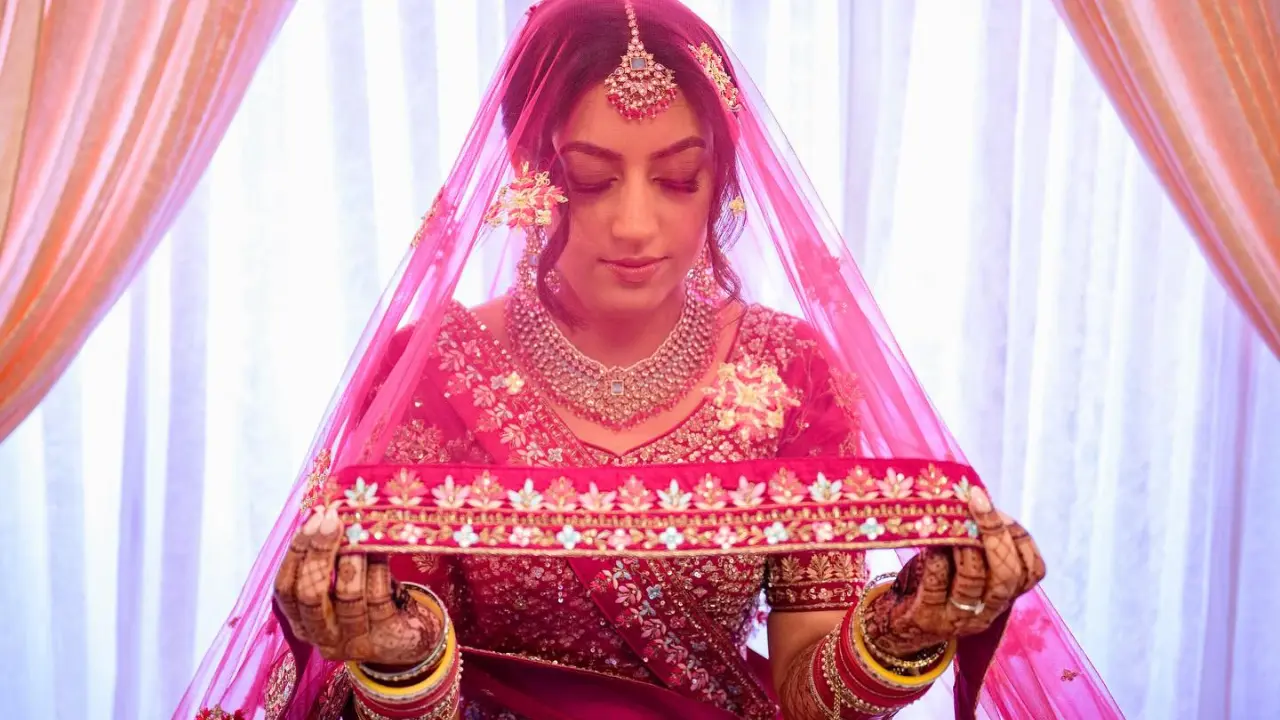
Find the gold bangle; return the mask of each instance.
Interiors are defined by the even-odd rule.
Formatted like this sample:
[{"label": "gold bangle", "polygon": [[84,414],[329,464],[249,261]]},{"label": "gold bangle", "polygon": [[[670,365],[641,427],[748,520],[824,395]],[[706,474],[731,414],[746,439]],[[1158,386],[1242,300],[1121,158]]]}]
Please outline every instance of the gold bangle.
[{"label": "gold bangle", "polygon": [[813,661],[821,649],[821,640],[809,649],[803,657],[805,670],[808,676],[808,682],[811,698],[817,707],[828,720],[840,720],[838,709],[838,699],[836,699],[837,705],[835,709],[828,708],[823,700],[821,695],[817,688],[815,672],[813,670]]},{"label": "gold bangle", "polygon": [[833,633],[823,638],[819,644],[823,674],[827,684],[832,691],[835,703],[831,717],[839,718],[842,705],[861,713],[876,716],[886,715],[898,708],[875,705],[860,698],[849,689],[840,677],[836,668],[835,653],[836,643],[839,639],[839,627]]},{"label": "gold bangle", "polygon": [[926,687],[938,679],[954,657],[958,643],[953,639],[947,643],[940,661],[936,666],[921,674],[915,675],[904,675],[896,673],[877,662],[868,649],[869,639],[863,634],[861,616],[865,607],[876,597],[887,590],[889,586],[879,586],[866,590],[855,612],[855,622],[852,634],[853,651],[862,669],[891,689],[914,691]]},{"label": "gold bangle", "polygon": [[408,704],[425,698],[437,689],[458,661],[456,633],[450,625],[445,632],[445,653],[447,660],[438,664],[426,678],[412,685],[404,686],[390,686],[379,683],[367,675],[357,662],[351,661],[347,662],[347,668],[353,682],[357,683],[367,694],[381,701],[391,704]]},{"label": "gold bangle", "polygon": [[[453,720],[460,706],[460,688],[456,681],[448,695],[438,704],[423,714],[410,720]],[[359,720],[394,720],[369,708],[358,695],[354,695],[354,702],[356,714]]]},{"label": "gold bangle", "polygon": [[406,670],[390,673],[379,671],[362,662],[359,667],[363,673],[378,683],[396,685],[415,681],[426,675],[443,657],[446,645],[446,639],[450,626],[450,617],[441,599],[428,587],[415,583],[401,582],[402,586],[418,591],[427,597],[420,599],[410,594],[412,601],[436,613],[441,620],[442,631],[439,640],[426,658],[417,664]]},{"label": "gold bangle", "polygon": [[[870,652],[880,663],[898,671],[903,671],[904,675],[913,670],[922,670],[930,667],[940,659],[946,650],[946,643],[941,644],[937,649],[926,657],[914,660],[908,660],[896,657],[883,651],[872,642],[866,626],[866,613],[864,609],[866,603],[860,602],[855,615],[857,622],[857,628],[867,640],[866,644]],[[880,595],[889,589],[880,589],[881,585],[888,585],[891,589],[892,583],[880,583],[882,579],[895,578],[897,574],[882,574],[876,578],[864,589],[863,600],[865,600],[868,593],[874,590],[874,595]]]},{"label": "gold bangle", "polygon": [[867,641],[868,650],[878,662],[904,674],[913,671],[924,670],[934,665],[943,655],[947,648],[947,644],[943,643],[926,657],[915,660],[907,660],[890,655],[879,648],[872,642],[867,628],[865,612],[858,611],[856,615],[858,625],[857,629]]}]

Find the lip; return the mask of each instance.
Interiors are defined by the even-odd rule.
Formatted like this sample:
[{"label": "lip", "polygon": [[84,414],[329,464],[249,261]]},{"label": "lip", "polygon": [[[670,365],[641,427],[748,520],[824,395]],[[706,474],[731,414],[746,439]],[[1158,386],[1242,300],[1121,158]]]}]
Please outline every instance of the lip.
[{"label": "lip", "polygon": [[657,272],[666,258],[642,257],[633,257],[600,261],[610,269],[620,282],[627,285],[640,285],[649,281]]},{"label": "lip", "polygon": [[657,257],[630,257],[610,260],[601,260],[606,264],[623,268],[632,269],[639,269],[662,262],[665,258]]}]

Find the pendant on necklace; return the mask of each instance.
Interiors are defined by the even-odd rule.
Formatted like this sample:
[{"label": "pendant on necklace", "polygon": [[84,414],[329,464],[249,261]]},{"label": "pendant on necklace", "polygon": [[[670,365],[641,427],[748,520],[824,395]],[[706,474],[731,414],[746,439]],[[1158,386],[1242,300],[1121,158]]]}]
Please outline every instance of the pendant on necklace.
[{"label": "pendant on necklace", "polygon": [[610,391],[611,395],[616,397],[622,395],[625,389],[622,381],[618,380],[615,380],[611,382]]}]

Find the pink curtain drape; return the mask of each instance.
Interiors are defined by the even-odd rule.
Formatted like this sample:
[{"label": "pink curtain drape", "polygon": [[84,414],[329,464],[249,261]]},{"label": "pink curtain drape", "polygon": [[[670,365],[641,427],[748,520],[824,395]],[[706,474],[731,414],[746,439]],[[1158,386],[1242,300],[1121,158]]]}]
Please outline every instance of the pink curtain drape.
[{"label": "pink curtain drape", "polygon": [[1055,0],[1057,7],[1106,88],[1116,108],[1193,232],[1216,272],[1272,351],[1280,357],[1280,0]]},{"label": "pink curtain drape", "polygon": [[259,64],[294,0],[79,0],[73,3],[43,0],[0,1],[0,440],[38,404],[159,241],[205,169]]}]

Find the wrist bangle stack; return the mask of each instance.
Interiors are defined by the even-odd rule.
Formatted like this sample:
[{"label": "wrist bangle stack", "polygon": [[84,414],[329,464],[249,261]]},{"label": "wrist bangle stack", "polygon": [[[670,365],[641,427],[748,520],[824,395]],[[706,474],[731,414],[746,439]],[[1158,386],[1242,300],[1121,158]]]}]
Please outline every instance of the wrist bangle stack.
[{"label": "wrist bangle stack", "polygon": [[439,642],[423,661],[410,668],[393,672],[374,669],[363,663],[347,662],[347,671],[353,685],[356,714],[363,720],[452,720],[460,704],[461,661],[456,635],[443,604],[437,596],[424,586],[403,582],[409,597],[432,612],[437,612],[442,620],[442,632]]}]

